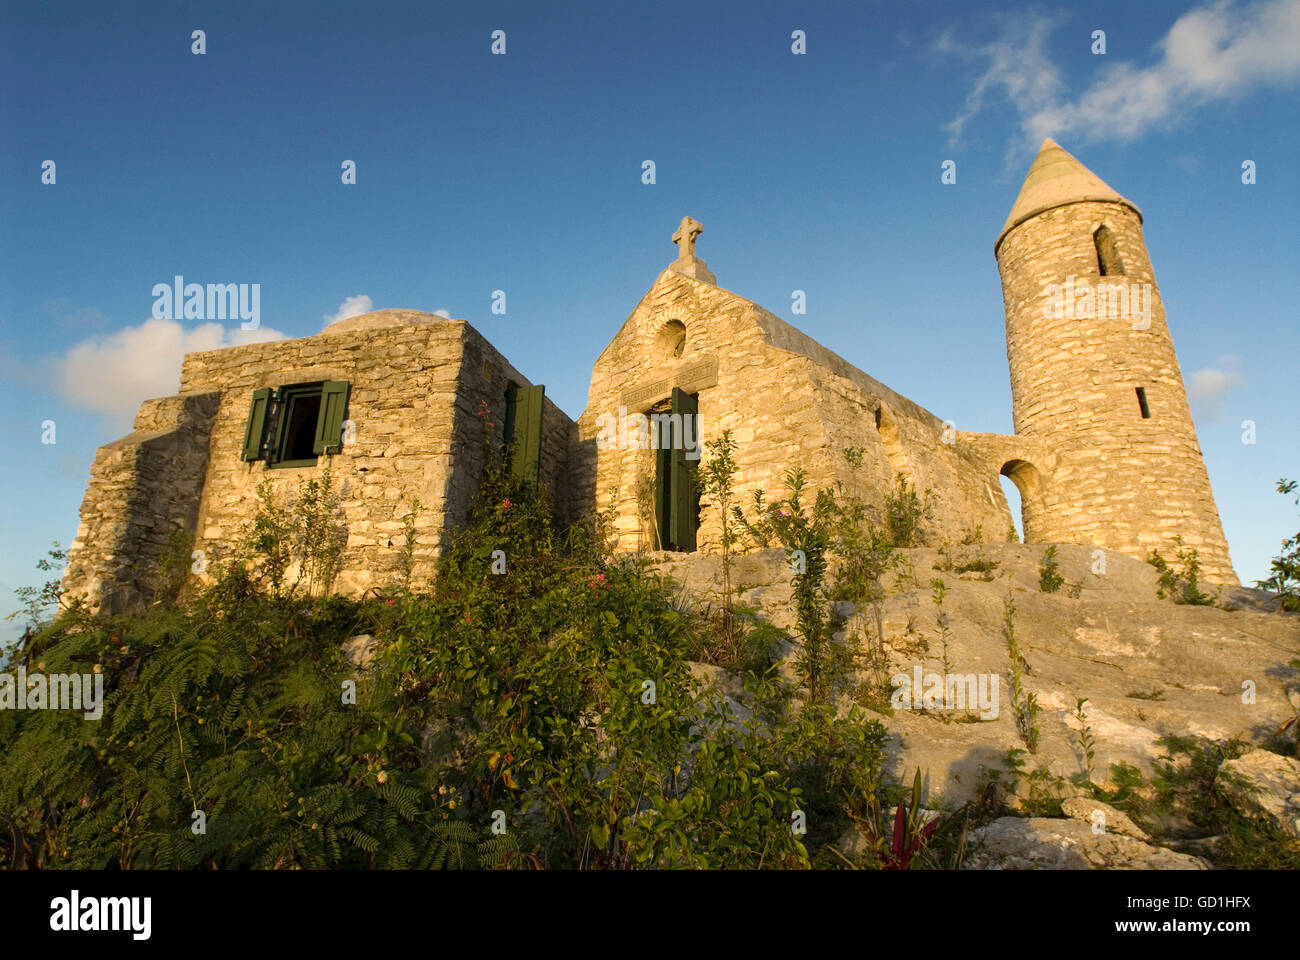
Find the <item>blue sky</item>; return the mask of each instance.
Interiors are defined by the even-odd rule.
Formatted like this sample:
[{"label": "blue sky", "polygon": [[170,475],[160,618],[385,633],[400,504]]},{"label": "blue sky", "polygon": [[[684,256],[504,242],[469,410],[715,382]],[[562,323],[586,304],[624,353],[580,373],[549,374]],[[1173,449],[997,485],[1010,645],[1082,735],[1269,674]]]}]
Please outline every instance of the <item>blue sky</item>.
[{"label": "blue sky", "polygon": [[[1300,14],[1291,3],[1034,5],[834,3],[379,3],[0,3],[0,360],[4,459],[0,481],[0,596],[39,577],[32,564],[54,538],[69,543],[95,448],[125,433],[140,398],[174,392],[183,350],[232,342],[238,334],[192,322],[148,325],[156,282],[261,283],[261,325],[286,336],[311,336],[346,304],[440,310],[468,319],[573,417],[584,406],[591,364],[676,250],[668,239],[684,213],[704,223],[698,249],[724,286],[783,316],[872,375],[963,429],[1011,432],[1001,292],[992,247],[1041,137],[1049,134],[1144,211],[1147,241],[1189,390],[1209,472],[1239,576],[1256,580],[1296,524],[1295,507],[1272,490],[1278,476],[1300,477],[1296,399],[1300,120]],[[340,184],[342,161],[356,161],[357,185]],[[791,292],[806,291],[807,315],[791,315]],[[490,33],[506,30],[506,55],[492,56]],[[940,184],[941,162],[956,161],[957,184]],[[495,289],[507,291],[507,315],[490,313]],[[192,30],[206,31],[206,54],[191,53]],[[791,53],[793,30],[806,31],[807,54]],[[1093,30],[1106,30],[1106,54],[1091,53]],[[1242,161],[1255,161],[1257,184],[1241,183]],[[57,183],[40,183],[44,160],[55,160]],[[641,183],[642,161],[656,162],[656,184]],[[1241,443],[1244,419],[1256,422],[1257,443]],[[41,443],[44,420],[56,421],[56,444]]]}]

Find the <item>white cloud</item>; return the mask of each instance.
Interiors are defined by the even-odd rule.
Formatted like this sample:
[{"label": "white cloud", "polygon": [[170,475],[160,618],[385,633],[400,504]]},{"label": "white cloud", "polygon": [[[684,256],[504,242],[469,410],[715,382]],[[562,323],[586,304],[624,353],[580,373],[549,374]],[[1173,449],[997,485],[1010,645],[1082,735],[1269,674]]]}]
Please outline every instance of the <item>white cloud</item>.
[{"label": "white cloud", "polygon": [[1226,397],[1245,386],[1246,381],[1240,370],[1240,359],[1234,355],[1223,355],[1216,361],[1217,366],[1204,368],[1193,372],[1187,382],[1187,394],[1189,403],[1197,407],[1197,411],[1201,418],[1212,423],[1223,420],[1222,404]]},{"label": "white cloud", "polygon": [[89,338],[71,347],[66,355],[56,361],[56,382],[63,397],[70,405],[102,414],[113,428],[129,431],[139,406],[143,400],[177,393],[182,360],[187,353],[285,338],[283,333],[264,326],[254,330],[229,329],[217,323],[205,323],[187,331],[175,320],[150,319],[137,326],[129,326],[106,336]]},{"label": "white cloud", "polygon": [[433,314],[445,318],[450,318],[450,313],[446,308],[442,308],[437,310],[433,311]]},{"label": "white cloud", "polygon": [[338,321],[371,312],[374,308],[372,300],[368,295],[361,294],[346,298],[333,315],[323,315],[326,326]]},{"label": "white cloud", "polygon": [[1155,45],[1156,60],[1147,66],[1107,62],[1110,57],[1096,57],[1101,75],[1075,99],[1061,97],[1061,76],[1045,50],[1046,38],[1057,22],[1044,16],[1006,27],[998,41],[967,49],[945,34],[936,45],[936,51],[988,61],[959,114],[947,127],[955,142],[971,119],[982,110],[989,93],[1001,90],[1019,113],[1024,140],[1019,146],[1034,150],[1045,136],[1079,142],[1106,140],[1129,141],[1155,127],[1171,124],[1193,109],[1213,102],[1239,99],[1259,87],[1296,83],[1300,78],[1300,4],[1293,0],[1264,0],[1248,5],[1223,0],[1182,15]]},{"label": "white cloud", "polygon": [[967,96],[962,111],[945,128],[950,134],[950,145],[956,145],[968,122],[981,112],[990,93],[1000,90],[1009,98],[1022,116],[1043,110],[1057,100],[1062,83],[1056,67],[1045,51],[1046,39],[1058,23],[1057,18],[1041,15],[1034,18],[1012,21],[1002,27],[1001,36],[993,42],[977,47],[969,47],[954,39],[951,30],[942,35],[936,45],[938,52],[987,62],[987,67]]}]

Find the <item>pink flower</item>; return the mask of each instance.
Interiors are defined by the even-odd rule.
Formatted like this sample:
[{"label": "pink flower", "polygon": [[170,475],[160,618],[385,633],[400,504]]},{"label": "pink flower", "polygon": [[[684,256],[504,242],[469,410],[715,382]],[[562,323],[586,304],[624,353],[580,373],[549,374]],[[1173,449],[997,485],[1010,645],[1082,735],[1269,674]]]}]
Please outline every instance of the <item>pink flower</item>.
[{"label": "pink flower", "polygon": [[503,509],[508,511],[512,506],[512,502],[507,498],[502,501],[502,505]]}]

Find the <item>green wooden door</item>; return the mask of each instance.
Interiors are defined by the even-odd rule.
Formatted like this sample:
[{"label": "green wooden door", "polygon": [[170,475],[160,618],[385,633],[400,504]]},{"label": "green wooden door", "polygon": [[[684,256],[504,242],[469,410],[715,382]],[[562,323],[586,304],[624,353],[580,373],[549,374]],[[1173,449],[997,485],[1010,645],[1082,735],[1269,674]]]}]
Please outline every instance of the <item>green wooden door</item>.
[{"label": "green wooden door", "polygon": [[671,447],[669,451],[669,474],[670,508],[667,543],[677,550],[690,552],[696,549],[699,497],[696,480],[696,461],[688,459],[683,428],[689,416],[691,438],[698,441],[698,402],[696,397],[674,387],[671,396]]},{"label": "green wooden door", "polygon": [[684,550],[691,553],[695,548],[695,532],[699,526],[699,490],[695,473],[695,460],[686,457],[685,426],[689,417],[691,441],[699,442],[698,398],[675,387],[672,391],[670,428],[661,435],[667,446],[660,440],[660,433],[654,432],[660,448],[655,451],[655,480],[659,487],[655,491],[655,508],[659,531],[659,548],[665,550]]}]

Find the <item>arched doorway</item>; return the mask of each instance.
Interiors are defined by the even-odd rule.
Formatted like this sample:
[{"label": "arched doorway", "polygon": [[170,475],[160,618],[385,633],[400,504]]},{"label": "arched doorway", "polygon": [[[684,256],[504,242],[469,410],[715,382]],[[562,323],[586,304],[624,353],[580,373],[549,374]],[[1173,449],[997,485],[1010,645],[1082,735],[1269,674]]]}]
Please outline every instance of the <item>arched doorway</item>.
[{"label": "arched doorway", "polygon": [[1044,538],[1043,526],[1046,516],[1044,497],[1044,482],[1040,471],[1032,464],[1022,459],[1012,459],[1005,462],[1000,469],[1000,474],[1010,479],[1020,494],[1023,538],[1025,543],[1043,542]]}]

